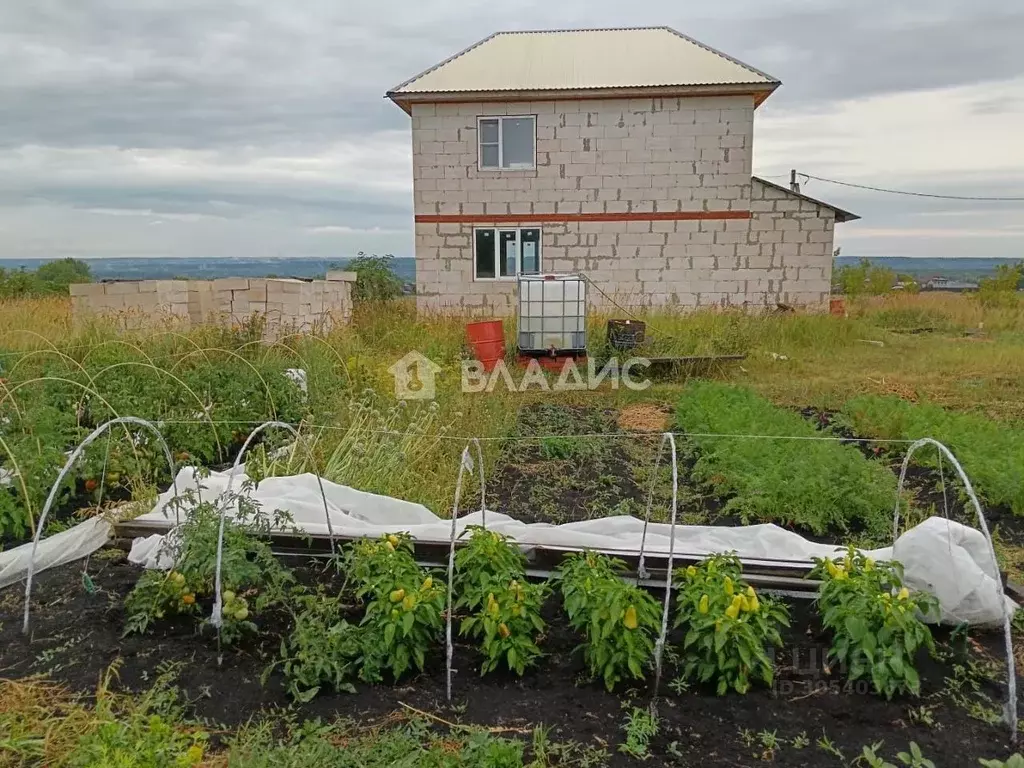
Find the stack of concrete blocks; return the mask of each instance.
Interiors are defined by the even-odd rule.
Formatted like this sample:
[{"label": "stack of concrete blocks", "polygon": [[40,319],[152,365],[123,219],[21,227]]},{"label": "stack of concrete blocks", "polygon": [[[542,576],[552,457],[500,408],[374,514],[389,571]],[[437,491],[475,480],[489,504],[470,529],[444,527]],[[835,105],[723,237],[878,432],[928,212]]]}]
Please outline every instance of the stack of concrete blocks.
[{"label": "stack of concrete blocks", "polygon": [[179,323],[187,323],[189,319],[189,302],[188,281],[178,280],[148,280],[125,282],[78,284],[70,286],[73,312],[88,311],[109,315],[116,315],[126,328],[136,328],[145,326],[155,317]]},{"label": "stack of concrete blocks", "polygon": [[[541,229],[542,271],[553,273],[583,273],[618,303],[696,307],[773,306],[778,302],[819,306],[828,303],[833,210],[761,184],[751,177],[754,105],[752,95],[704,97],[419,104],[412,105],[412,125],[418,306],[422,310],[485,314],[509,314],[515,309],[515,280],[473,280],[473,230],[482,227],[528,227]],[[477,118],[489,115],[536,115],[536,169],[499,171],[478,169]],[[595,289],[588,295],[592,305],[611,304]]]},{"label": "stack of concrete blocks", "polygon": [[127,327],[138,327],[171,318],[188,328],[210,323],[243,324],[259,316],[265,320],[265,336],[272,338],[285,333],[325,331],[350,320],[352,308],[352,286],[356,279],[355,273],[334,271],[329,274],[327,281],[307,281],[288,279],[265,279],[231,278],[213,280],[113,282],[71,285],[72,307],[76,317],[89,313],[117,314]]}]

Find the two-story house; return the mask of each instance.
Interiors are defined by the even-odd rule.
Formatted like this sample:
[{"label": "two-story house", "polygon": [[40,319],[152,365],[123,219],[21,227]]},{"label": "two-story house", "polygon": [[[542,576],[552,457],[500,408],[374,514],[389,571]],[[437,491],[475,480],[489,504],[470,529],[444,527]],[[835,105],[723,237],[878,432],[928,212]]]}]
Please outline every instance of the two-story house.
[{"label": "two-story house", "polygon": [[668,28],[645,28],[497,33],[391,90],[387,96],[411,115],[417,285],[419,309],[501,314],[513,312],[517,274],[580,273],[592,281],[591,304],[765,307],[781,303],[817,307],[827,304],[830,288],[834,223],[858,218],[848,212],[752,176],[754,110],[781,84],[776,79]]}]

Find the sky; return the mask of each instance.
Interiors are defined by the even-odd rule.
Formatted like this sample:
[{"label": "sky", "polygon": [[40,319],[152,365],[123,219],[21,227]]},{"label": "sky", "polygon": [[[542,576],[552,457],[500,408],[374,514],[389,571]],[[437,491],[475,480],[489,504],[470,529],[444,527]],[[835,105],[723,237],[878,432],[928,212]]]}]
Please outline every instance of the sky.
[{"label": "sky", "polygon": [[[1024,5],[1017,0],[841,0],[726,0],[711,4],[662,0],[502,0],[394,0],[384,3],[317,0],[13,0],[0,4],[0,258],[139,256],[345,257],[360,251],[412,256],[411,146],[408,116],[382,95],[390,88],[496,30],[657,25],[669,25],[779,78],[784,85],[756,111],[753,171],[784,183],[790,169],[854,183],[951,195],[1024,197]],[[1024,204],[936,200],[871,193],[811,180],[803,190],[864,217],[838,227],[837,243],[848,256],[1024,257]]]}]

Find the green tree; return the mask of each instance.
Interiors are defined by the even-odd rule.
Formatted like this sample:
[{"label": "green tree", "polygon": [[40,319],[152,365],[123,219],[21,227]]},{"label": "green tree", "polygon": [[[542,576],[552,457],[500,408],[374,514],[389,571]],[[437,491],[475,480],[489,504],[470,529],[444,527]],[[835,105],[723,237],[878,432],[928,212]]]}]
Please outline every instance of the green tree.
[{"label": "green tree", "polygon": [[1018,302],[1017,293],[1024,281],[1024,262],[1019,262],[1013,265],[998,265],[992,277],[980,279],[977,295],[978,301],[984,306],[988,307],[1011,306]]},{"label": "green tree", "polygon": [[35,271],[35,279],[38,293],[66,293],[70,284],[77,283],[87,283],[92,281],[91,270],[86,262],[72,258],[63,259],[43,264]]},{"label": "green tree", "polygon": [[350,271],[354,271],[357,275],[357,280],[353,292],[353,300],[358,301],[387,301],[401,296],[403,284],[392,267],[393,256],[389,254],[383,256],[373,255],[368,255],[363,252],[359,252],[358,256],[349,263],[346,268]]},{"label": "green tree", "polygon": [[855,298],[866,295],[884,295],[890,293],[896,280],[896,276],[893,270],[883,267],[874,265],[867,259],[862,259],[857,266],[846,266],[833,270],[833,286],[842,294],[850,298]]}]

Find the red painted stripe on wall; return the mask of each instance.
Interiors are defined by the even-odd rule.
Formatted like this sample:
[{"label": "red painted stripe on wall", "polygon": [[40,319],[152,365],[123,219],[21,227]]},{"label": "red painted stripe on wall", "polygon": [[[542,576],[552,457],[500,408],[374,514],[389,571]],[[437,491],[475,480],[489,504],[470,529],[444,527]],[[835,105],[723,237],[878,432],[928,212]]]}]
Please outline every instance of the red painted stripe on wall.
[{"label": "red painted stripe on wall", "polygon": [[592,213],[570,214],[562,213],[506,214],[419,214],[415,216],[415,223],[484,223],[489,224],[512,223],[551,223],[596,222],[652,221],[707,220],[734,220],[751,218],[751,212],[742,210],[722,211],[643,212],[619,213]]}]

